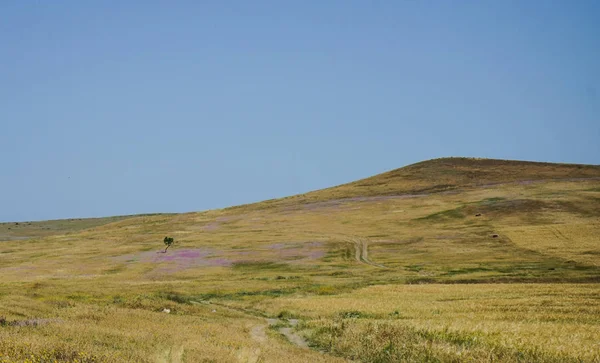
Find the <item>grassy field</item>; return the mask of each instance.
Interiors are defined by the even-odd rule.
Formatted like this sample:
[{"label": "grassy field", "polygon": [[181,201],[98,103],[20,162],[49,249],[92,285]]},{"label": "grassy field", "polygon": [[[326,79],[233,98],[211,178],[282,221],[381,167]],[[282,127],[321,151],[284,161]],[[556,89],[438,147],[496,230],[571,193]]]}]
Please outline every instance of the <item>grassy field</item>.
[{"label": "grassy field", "polygon": [[[282,199],[199,213],[118,217],[103,219],[0,224],[0,351],[0,362],[316,362],[358,361],[365,362],[427,361],[600,362],[600,167],[462,158],[447,158],[423,162],[349,184]],[[173,236],[177,243],[166,253],[160,253],[164,236]]]}]

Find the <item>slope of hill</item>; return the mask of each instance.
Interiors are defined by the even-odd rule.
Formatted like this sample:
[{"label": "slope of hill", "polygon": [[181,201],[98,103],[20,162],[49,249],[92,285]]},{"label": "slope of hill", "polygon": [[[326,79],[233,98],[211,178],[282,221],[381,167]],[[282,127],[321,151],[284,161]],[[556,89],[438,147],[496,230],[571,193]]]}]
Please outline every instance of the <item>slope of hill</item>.
[{"label": "slope of hill", "polygon": [[[448,158],[422,162],[353,183],[291,197],[207,212],[172,215],[136,216],[81,230],[64,229],[33,240],[0,242],[0,316],[0,360],[55,359],[62,361],[198,361],[249,362],[362,361],[366,362],[423,361],[600,361],[600,307],[598,289],[600,278],[600,167],[463,158]],[[166,253],[161,253],[164,235],[175,237],[176,245]]]},{"label": "slope of hill", "polygon": [[395,195],[393,194],[429,193],[453,190],[460,188],[483,186],[490,186],[494,184],[522,182],[537,182],[557,180],[563,180],[600,179],[600,166],[592,165],[547,163],[522,161],[452,157],[435,159],[417,163],[371,177],[346,184],[293,197],[313,201],[357,197]]},{"label": "slope of hill", "polygon": [[8,241],[23,240],[73,232],[87,229],[111,223],[136,216],[113,216],[115,217],[93,218],[76,218],[60,220],[38,221],[12,222],[8,222],[0,223],[0,241]]}]

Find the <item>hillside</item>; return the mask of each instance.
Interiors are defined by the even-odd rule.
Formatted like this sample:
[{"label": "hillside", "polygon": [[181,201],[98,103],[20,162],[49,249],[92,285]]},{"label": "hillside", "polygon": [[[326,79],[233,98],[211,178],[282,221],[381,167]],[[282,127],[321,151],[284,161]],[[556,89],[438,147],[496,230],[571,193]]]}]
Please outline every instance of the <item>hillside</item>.
[{"label": "hillside", "polygon": [[[348,184],[281,199],[211,211],[171,215],[151,215],[93,221],[88,225],[64,221],[39,222],[60,227],[49,230],[33,222],[29,229],[42,228],[43,234],[31,235],[32,239],[0,242],[0,318],[0,362],[22,360],[33,355],[37,362],[47,358],[62,361],[189,361],[255,362],[358,361],[371,362],[418,361],[529,361],[552,362],[600,360],[600,290],[600,167],[483,159],[447,158],[422,162]],[[173,236],[177,243],[166,253],[160,253],[164,236]]]},{"label": "hillside", "polygon": [[420,194],[454,190],[460,188],[490,186],[494,184],[524,182],[537,182],[559,180],[600,179],[600,165],[564,164],[491,159],[450,157],[430,160],[417,163],[364,179],[338,186],[305,194],[294,198],[313,201],[346,198],[372,196],[382,196],[398,194]]},{"label": "hillside", "polygon": [[0,241],[13,241],[24,240],[68,233],[92,228],[129,218],[136,216],[113,216],[115,217],[93,218],[76,218],[60,220],[38,221],[5,222],[0,224]]}]

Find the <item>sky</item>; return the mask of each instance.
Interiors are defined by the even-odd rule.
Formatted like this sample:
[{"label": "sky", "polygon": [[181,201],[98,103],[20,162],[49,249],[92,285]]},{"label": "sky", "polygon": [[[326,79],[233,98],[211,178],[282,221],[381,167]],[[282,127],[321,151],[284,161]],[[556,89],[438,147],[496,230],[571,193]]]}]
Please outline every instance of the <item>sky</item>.
[{"label": "sky", "polygon": [[341,184],[431,158],[458,156],[595,164],[600,164],[600,1],[434,1],[428,0],[232,1],[36,1],[5,0],[0,2],[0,222],[107,216],[143,213],[198,211],[276,198]]}]

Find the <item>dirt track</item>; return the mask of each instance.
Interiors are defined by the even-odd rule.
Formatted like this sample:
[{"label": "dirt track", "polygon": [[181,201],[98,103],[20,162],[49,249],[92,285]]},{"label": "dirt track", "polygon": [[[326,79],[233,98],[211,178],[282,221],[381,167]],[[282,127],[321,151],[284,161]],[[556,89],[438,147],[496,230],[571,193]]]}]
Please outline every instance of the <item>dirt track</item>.
[{"label": "dirt track", "polygon": [[[291,326],[284,326],[277,329],[282,335],[286,337],[289,342],[299,347],[309,349],[308,344],[305,339],[301,336],[294,332],[293,327],[297,326],[299,321],[296,319],[290,319],[286,322]],[[272,326],[283,323],[285,324],[286,320],[267,318],[265,324],[256,325],[251,328],[250,332],[252,339],[260,343],[264,343],[268,341],[268,338],[266,334],[266,329],[268,326]]]},{"label": "dirt track", "polygon": [[356,236],[348,238],[347,242],[353,244],[355,251],[355,260],[360,263],[364,263],[375,267],[382,268],[387,268],[386,266],[376,263],[370,260],[368,256],[368,248],[369,240],[366,238]]}]

